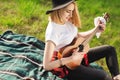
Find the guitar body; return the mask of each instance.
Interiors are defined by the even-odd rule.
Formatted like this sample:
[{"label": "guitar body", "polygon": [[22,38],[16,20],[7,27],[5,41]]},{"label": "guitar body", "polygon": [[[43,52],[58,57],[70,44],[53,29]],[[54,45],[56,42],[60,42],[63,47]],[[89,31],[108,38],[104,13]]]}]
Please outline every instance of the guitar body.
[{"label": "guitar body", "polygon": [[[73,52],[73,49],[77,49],[78,48],[80,44],[83,44],[82,43],[85,39],[86,38],[79,37],[78,38],[74,38],[74,39],[71,44],[64,47],[62,51],[62,56],[65,57],[71,56]],[[83,45],[84,46],[84,50],[82,50],[87,52],[89,48],[89,47],[88,43],[87,45]]]},{"label": "guitar body", "polygon": [[[59,52],[62,53],[62,57],[68,57],[72,55],[73,54],[73,50],[78,48],[81,43],[82,45],[82,43],[85,39],[86,38],[79,37],[77,38],[75,38],[72,42],[72,43],[62,48]],[[65,65],[70,69],[74,69],[81,64],[79,63],[81,62],[71,62]],[[88,52],[89,48],[89,44],[85,44],[87,45],[83,45],[84,47],[83,51],[86,53]]]}]

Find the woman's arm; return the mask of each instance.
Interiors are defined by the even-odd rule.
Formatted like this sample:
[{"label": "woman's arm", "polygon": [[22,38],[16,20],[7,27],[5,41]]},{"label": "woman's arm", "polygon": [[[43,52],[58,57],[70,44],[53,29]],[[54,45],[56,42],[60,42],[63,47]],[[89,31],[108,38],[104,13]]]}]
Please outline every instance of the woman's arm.
[{"label": "woman's arm", "polygon": [[87,37],[92,34],[95,29],[96,28],[94,28],[90,30],[85,32],[80,32],[79,31],[78,36],[86,38]]},{"label": "woman's arm", "polygon": [[[78,33],[78,36],[86,38],[87,37],[93,33],[96,28],[96,27],[88,31],[84,32],[82,32]],[[105,24],[103,22],[102,24],[98,24],[98,26],[101,26],[101,29],[97,31],[99,32],[103,32],[105,29]]]},{"label": "woman's arm", "polygon": [[[71,57],[63,58],[62,58],[59,60],[51,61],[54,51],[55,45],[52,41],[47,41],[46,44],[44,53],[43,66],[46,70],[50,70],[61,66],[62,65],[66,65],[64,64],[68,63],[72,61]],[[61,59],[61,63],[60,61]]]},{"label": "woman's arm", "polygon": [[73,56],[62,58],[59,60],[51,61],[54,51],[55,45],[52,41],[47,41],[46,44],[44,54],[43,62],[43,66],[45,70],[51,70],[55,68],[62,66],[60,65],[65,65],[71,62],[80,62],[77,64],[81,65],[80,64],[83,58],[85,53],[83,52],[78,52],[78,50],[75,50],[72,55]]}]

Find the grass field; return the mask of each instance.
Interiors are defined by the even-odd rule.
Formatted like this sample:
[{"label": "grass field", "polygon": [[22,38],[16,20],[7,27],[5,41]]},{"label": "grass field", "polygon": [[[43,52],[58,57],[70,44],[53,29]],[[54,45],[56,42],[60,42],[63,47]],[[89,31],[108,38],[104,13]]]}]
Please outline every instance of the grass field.
[{"label": "grass field", "polygon": [[[44,37],[45,31],[48,21],[48,15],[45,14],[45,11],[49,9],[50,9],[51,5],[49,4],[51,4],[49,0],[0,0],[0,34],[7,30],[11,30],[17,33],[22,34],[33,36],[43,41],[44,41]],[[105,12],[108,12],[110,15],[110,19],[107,25],[106,31],[102,34],[100,38],[98,40],[95,36],[92,40],[90,44],[91,47],[102,45],[106,44],[114,46],[116,48],[119,61],[119,65],[120,63],[120,22],[119,24],[120,18],[120,8],[119,0],[87,0],[89,1],[83,0],[77,0],[78,5],[81,19],[82,23],[82,29],[78,30],[81,31],[85,31],[93,28],[94,26],[93,22],[95,17],[100,16]],[[100,64],[106,69],[107,69],[105,64],[104,59],[97,62]]]}]

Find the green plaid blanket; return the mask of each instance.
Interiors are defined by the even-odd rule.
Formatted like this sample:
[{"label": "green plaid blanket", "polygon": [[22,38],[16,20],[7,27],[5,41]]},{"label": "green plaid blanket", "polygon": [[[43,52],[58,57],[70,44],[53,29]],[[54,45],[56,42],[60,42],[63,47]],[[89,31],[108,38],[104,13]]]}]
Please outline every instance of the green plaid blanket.
[{"label": "green plaid blanket", "polygon": [[54,75],[50,72],[44,70],[42,67],[43,54],[45,43],[35,38],[35,37],[23,35],[21,34],[16,34],[11,31],[7,31],[5,32],[1,35],[0,36],[0,80],[63,80],[59,78]]}]

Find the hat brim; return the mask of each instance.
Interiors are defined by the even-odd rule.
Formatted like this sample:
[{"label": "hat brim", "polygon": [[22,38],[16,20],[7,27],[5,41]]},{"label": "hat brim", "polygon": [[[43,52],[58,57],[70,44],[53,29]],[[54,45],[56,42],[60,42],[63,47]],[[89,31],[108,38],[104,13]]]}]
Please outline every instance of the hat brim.
[{"label": "hat brim", "polygon": [[54,11],[65,7],[71,3],[75,1],[73,0],[69,2],[62,5],[56,7],[50,10],[46,11],[46,14],[48,14]]}]

